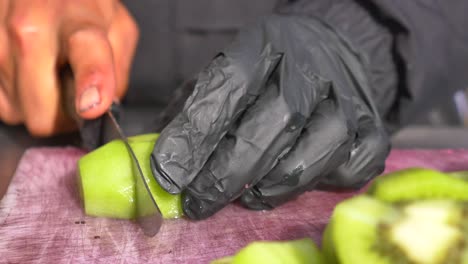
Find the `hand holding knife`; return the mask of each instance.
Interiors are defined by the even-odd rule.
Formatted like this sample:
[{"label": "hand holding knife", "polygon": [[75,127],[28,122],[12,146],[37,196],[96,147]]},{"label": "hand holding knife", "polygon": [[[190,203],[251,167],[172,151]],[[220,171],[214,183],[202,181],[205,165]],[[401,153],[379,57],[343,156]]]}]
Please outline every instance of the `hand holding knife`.
[{"label": "hand holding knife", "polygon": [[[106,113],[96,120],[83,120],[77,115],[74,105],[74,90],[73,73],[68,66],[61,71],[61,75],[62,86],[64,90],[65,104],[65,108],[68,112],[78,124],[84,144],[89,147],[93,148],[113,140],[120,140],[125,144],[132,162],[132,167],[135,183],[135,200],[137,220],[145,235],[152,237],[158,233],[162,224],[163,218],[159,208],[149,189],[148,182],[143,173],[135,154],[132,149],[122,129],[118,123],[116,116],[120,110],[118,103],[114,102],[110,108]],[[99,131],[99,135],[95,131]]]}]

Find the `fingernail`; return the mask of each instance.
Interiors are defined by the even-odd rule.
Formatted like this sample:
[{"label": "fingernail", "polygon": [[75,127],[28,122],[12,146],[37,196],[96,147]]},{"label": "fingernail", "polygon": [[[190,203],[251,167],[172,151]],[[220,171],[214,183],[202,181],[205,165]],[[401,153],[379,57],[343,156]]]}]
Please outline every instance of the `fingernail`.
[{"label": "fingernail", "polygon": [[96,86],[91,86],[88,88],[81,94],[79,104],[79,108],[80,112],[85,112],[91,109],[100,104],[101,99],[100,96],[99,92]]}]

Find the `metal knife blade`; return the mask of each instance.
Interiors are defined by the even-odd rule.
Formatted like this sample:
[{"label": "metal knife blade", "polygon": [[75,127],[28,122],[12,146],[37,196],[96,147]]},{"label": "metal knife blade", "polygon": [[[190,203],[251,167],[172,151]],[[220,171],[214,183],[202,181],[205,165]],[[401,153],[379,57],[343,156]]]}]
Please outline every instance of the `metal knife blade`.
[{"label": "metal knife blade", "polygon": [[109,129],[104,133],[107,133],[106,138],[120,139],[125,145],[132,161],[133,174],[135,175],[135,199],[137,220],[145,235],[152,237],[156,235],[160,229],[163,221],[163,218],[159,208],[155,200],[150,191],[147,180],[144,175],[135,154],[121,128],[110,109],[103,117],[104,127]]}]

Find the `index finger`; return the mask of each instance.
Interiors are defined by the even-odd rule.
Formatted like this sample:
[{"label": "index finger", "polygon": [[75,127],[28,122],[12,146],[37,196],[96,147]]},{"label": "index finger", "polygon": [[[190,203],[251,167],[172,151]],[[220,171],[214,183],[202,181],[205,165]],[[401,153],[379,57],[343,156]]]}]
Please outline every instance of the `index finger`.
[{"label": "index finger", "polygon": [[154,175],[161,186],[170,193],[180,193],[195,177],[200,171],[223,137],[249,105],[253,103],[261,92],[265,82],[272,70],[279,60],[279,56],[275,55],[261,57],[253,57],[250,62],[245,61],[219,54],[213,61],[210,66],[199,75],[194,91],[187,101],[183,110],[162,132],[153,151],[151,162]]},{"label": "index finger", "polygon": [[74,128],[72,123],[63,112],[61,108],[60,93],[56,76],[56,63],[58,48],[58,44],[55,37],[56,31],[56,22],[54,17],[50,13],[53,8],[47,5],[42,5],[36,1],[31,1],[31,3],[24,1],[13,1],[11,7],[11,14],[8,18],[8,27],[11,39],[15,61],[17,96],[19,99],[19,104],[26,126],[31,133],[36,136],[48,136],[58,131],[68,131]]},{"label": "index finger", "polygon": [[73,70],[76,81],[76,103],[76,110],[84,119],[93,119],[99,117],[108,109],[115,97],[116,84],[115,79],[114,62],[112,53],[112,49],[103,29],[95,26],[86,26],[67,36],[67,49],[69,62]]}]

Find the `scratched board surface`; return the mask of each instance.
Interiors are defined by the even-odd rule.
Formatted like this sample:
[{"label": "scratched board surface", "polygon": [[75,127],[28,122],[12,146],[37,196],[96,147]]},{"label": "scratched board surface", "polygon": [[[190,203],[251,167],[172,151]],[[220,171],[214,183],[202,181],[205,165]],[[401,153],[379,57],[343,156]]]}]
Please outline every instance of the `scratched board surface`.
[{"label": "scratched board surface", "polygon": [[[335,204],[353,194],[337,194],[317,192],[308,193],[273,211],[263,212],[250,211],[236,205],[229,206],[213,217],[207,220],[196,222],[180,219],[165,222],[159,234],[153,238],[146,238],[134,223],[129,221],[94,218],[85,216],[81,209],[76,188],[76,161],[84,154],[81,150],[73,148],[38,148],[29,150],[24,155],[7,194],[0,203],[0,263],[206,263],[215,258],[235,253],[238,249],[255,240],[281,240],[311,237],[318,243]],[[387,162],[387,171],[415,166],[428,167],[449,171],[460,170],[468,170],[468,150],[419,151],[415,150],[393,150]]]}]

